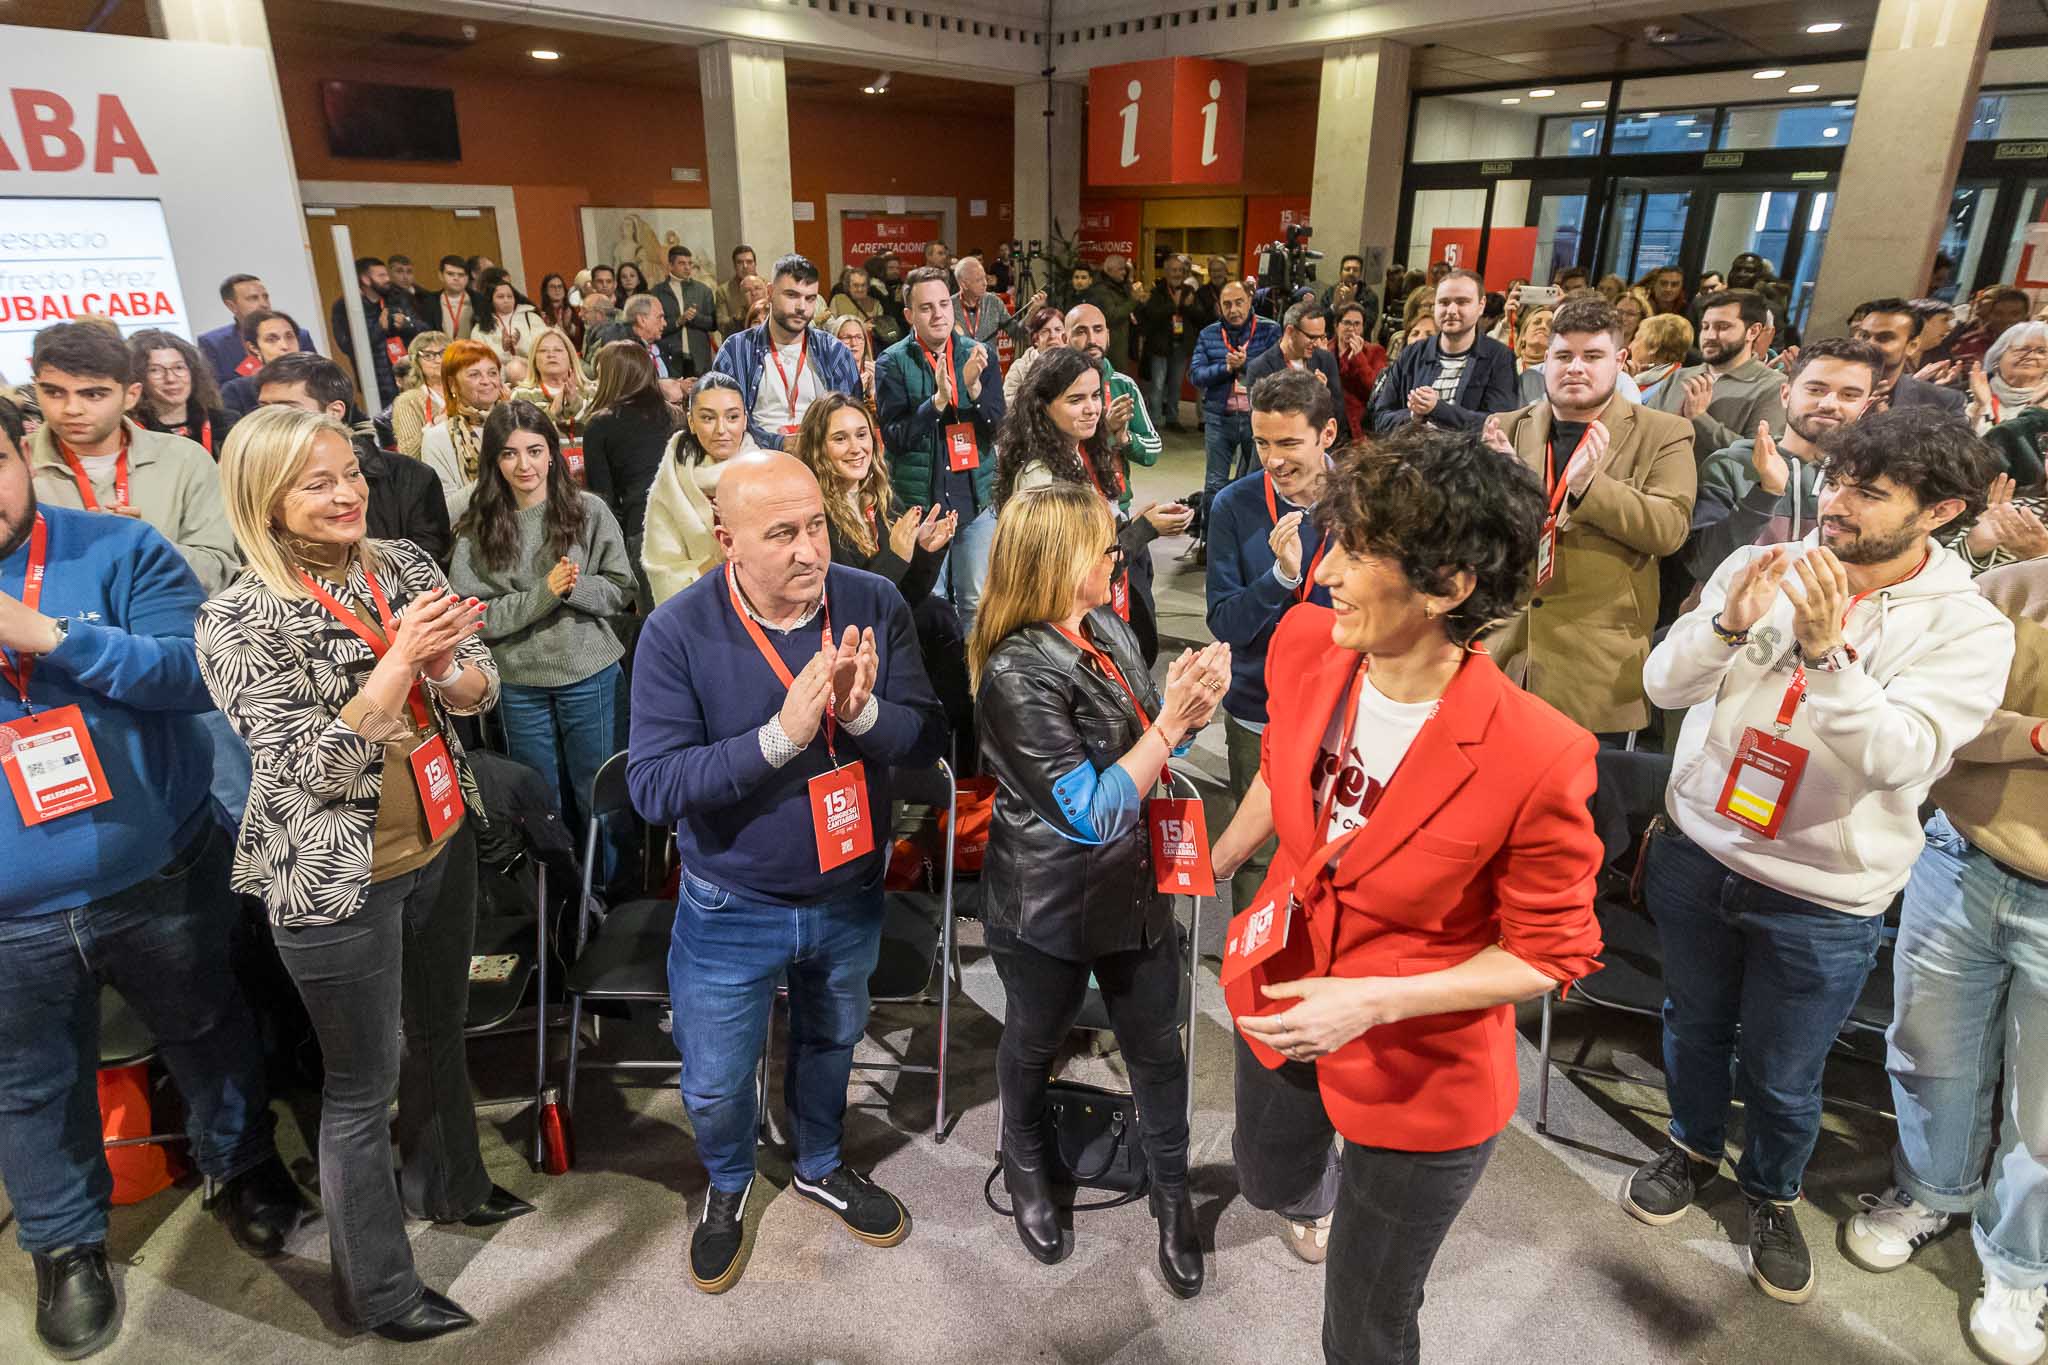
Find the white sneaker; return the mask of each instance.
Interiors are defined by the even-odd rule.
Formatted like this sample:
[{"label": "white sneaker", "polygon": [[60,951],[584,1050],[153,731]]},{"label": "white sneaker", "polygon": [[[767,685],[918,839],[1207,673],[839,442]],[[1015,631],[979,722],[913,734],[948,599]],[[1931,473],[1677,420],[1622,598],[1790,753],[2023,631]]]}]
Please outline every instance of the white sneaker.
[{"label": "white sneaker", "polygon": [[1983,1292],[1970,1310],[1969,1333],[1975,1348],[2000,1365],[2031,1365],[2042,1356],[2048,1337],[2044,1337],[2042,1322],[2044,1306],[2048,1306],[2048,1288],[2022,1289],[2005,1283],[1994,1273],[1986,1272]]},{"label": "white sneaker", "polygon": [[1334,1214],[1330,1213],[1313,1222],[1302,1222],[1291,1219],[1283,1219],[1286,1225],[1288,1246],[1300,1260],[1310,1264],[1321,1264],[1326,1260],[1329,1236]]},{"label": "white sneaker", "polygon": [[1904,1190],[1894,1186],[1881,1195],[1862,1194],[1858,1199],[1866,1211],[1851,1216],[1844,1228],[1844,1251],[1850,1260],[1868,1270],[1881,1273],[1903,1266],[1915,1251],[1948,1227],[1953,1216],[1921,1206]]}]

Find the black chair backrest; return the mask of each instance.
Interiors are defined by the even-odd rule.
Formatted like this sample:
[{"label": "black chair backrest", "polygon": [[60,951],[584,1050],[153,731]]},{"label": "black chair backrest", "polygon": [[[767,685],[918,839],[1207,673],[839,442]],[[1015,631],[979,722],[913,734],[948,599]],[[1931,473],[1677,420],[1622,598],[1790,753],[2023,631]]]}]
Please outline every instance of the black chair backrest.
[{"label": "black chair backrest", "polygon": [[591,807],[594,816],[602,818],[624,815],[637,819],[626,780],[628,753],[622,750],[605,761],[594,779]]},{"label": "black chair backrest", "polygon": [[951,811],[955,799],[953,775],[949,766],[943,759],[929,767],[892,769],[890,776],[891,795],[894,799],[929,806],[940,811]]}]

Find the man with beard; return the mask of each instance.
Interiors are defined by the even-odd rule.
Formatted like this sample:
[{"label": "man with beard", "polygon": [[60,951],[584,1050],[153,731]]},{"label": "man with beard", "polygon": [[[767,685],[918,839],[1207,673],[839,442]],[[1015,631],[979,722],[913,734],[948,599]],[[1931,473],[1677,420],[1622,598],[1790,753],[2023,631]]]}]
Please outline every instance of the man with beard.
[{"label": "man with beard", "polygon": [[1770,311],[1764,299],[1752,290],[1728,290],[1703,298],[1697,343],[1704,363],[1678,371],[1659,387],[1650,406],[1689,419],[1695,428],[1695,449],[1701,456],[1726,448],[1764,423],[1776,431],[1784,426],[1783,377],[1759,358],[1755,348],[1770,326]]},{"label": "man with beard", "polygon": [[[406,348],[423,327],[413,317],[411,295],[399,293],[383,260],[373,257],[363,257],[354,262],[370,349],[369,360],[384,407],[396,400],[399,390],[392,366],[406,357]],[[338,299],[331,308],[330,327],[337,354],[354,356],[358,377],[363,372],[364,358],[356,354],[346,299]]]},{"label": "man with beard", "polygon": [[1508,413],[1518,405],[1515,358],[1505,345],[1479,333],[1486,298],[1482,277],[1469,270],[1451,269],[1434,286],[1433,316],[1437,334],[1404,348],[1380,376],[1370,409],[1374,430],[1388,434],[1413,420],[1444,429],[1481,428],[1487,415]]},{"label": "man with beard", "polygon": [[1533,573],[1534,593],[1521,613],[1489,638],[1488,647],[1508,675],[1579,724],[1613,744],[1649,721],[1639,676],[1659,611],[1658,558],[1675,552],[1685,539],[1696,491],[1696,469],[1688,424],[1617,395],[1621,324],[1614,307],[1596,294],[1566,301],[1555,312],[1544,366],[1545,398],[1485,423],[1487,441],[1534,472],[1550,497]]},{"label": "man with beard", "polygon": [[1997,461],[1965,426],[1934,410],[1905,407],[1842,425],[1823,439],[1819,526],[1796,543],[1740,548],[1715,572],[1698,605],[1672,626],[1643,669],[1644,688],[1657,706],[1686,710],[1665,802],[1674,826],[1650,844],[1646,895],[1660,935],[1665,987],[1663,1055],[1671,1113],[1668,1146],[1628,1178],[1620,1198],[1629,1214],[1650,1225],[1676,1224],[1721,1166],[1728,1105],[1738,1089],[1745,1102],[1743,1153],[1733,1172],[1748,1209],[1746,1269],[1759,1290],[1781,1302],[1802,1303],[1814,1292],[1814,1267],[1794,1213],[1820,1126],[1824,1060],[1864,986],[1884,931],[1884,915],[1924,846],[1920,809],[1960,748],[1977,737],[2000,704],[2015,648],[2013,624],[1979,593],[1966,565],[1931,533],[1983,505]]},{"label": "man with beard", "polygon": [[1802,349],[1792,371],[1781,387],[1787,419],[1780,433],[1760,424],[1755,433],[1708,457],[1700,466],[1698,499],[1694,509],[1691,535],[1678,559],[1694,583],[1704,584],[1737,547],[1796,541],[1816,524],[1822,440],[1827,434],[1873,410],[1873,393],[1884,361],[1876,348],[1860,339],[1825,338]]},{"label": "man with beard", "polygon": [[1966,412],[1967,399],[1963,391],[1933,383],[1906,372],[1910,360],[1919,353],[1924,324],[1922,313],[1907,299],[1892,297],[1864,302],[1851,313],[1849,321],[1853,335],[1879,350],[1883,362],[1873,400],[1879,411],[1889,407],[1930,406],[1947,410],[1960,419]]},{"label": "man with beard", "polygon": [[117,1300],[105,1245],[113,1181],[102,1150],[96,1076],[102,983],[114,985],[159,1044],[183,1102],[194,1161],[218,1191],[213,1203],[238,1243],[255,1256],[279,1255],[307,1206],[276,1152],[256,1028],[231,968],[239,907],[228,889],[231,839],[209,794],[213,749],[199,716],[214,712],[193,652],[194,617],[206,592],[176,549],[144,520],[39,503],[18,410],[0,399],[0,725],[11,738],[5,766],[17,811],[0,811],[0,1050],[0,1175],[37,1279],[36,1337],[53,1355],[70,1360],[97,1350],[118,1332]]},{"label": "man with beard", "polygon": [[1127,514],[1131,501],[1129,465],[1154,466],[1163,446],[1136,381],[1116,370],[1105,357],[1110,339],[1110,329],[1100,309],[1087,302],[1072,307],[1065,319],[1068,344],[1093,359],[1102,373],[1106,405],[1104,416],[1110,450],[1123,461],[1124,489],[1119,506]]},{"label": "man with beard", "polygon": [[1132,318],[1137,309],[1150,298],[1149,288],[1132,277],[1130,262],[1124,255],[1112,253],[1104,258],[1101,269],[1081,300],[1099,307],[1109,327],[1110,341],[1105,354],[1118,370],[1136,371],[1130,346]]},{"label": "man with beard", "polygon": [[777,260],[772,268],[769,316],[761,325],[727,335],[711,367],[739,381],[754,441],[762,448],[780,450],[793,443],[806,408],[826,391],[837,391],[859,400],[863,397],[861,376],[850,351],[829,333],[810,325],[819,305],[820,272],[806,257],[792,253]]}]

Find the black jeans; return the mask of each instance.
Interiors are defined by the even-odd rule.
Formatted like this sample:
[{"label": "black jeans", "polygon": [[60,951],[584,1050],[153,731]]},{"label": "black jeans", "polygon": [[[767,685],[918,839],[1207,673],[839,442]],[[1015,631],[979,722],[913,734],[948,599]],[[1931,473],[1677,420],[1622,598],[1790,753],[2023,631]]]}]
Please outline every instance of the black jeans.
[{"label": "black jeans", "polygon": [[[463,1037],[475,916],[476,858],[473,834],[466,822],[438,857],[421,869],[372,884],[365,905],[354,917],[332,924],[273,929],[273,937],[306,1005],[322,1049],[325,1072],[319,1140],[320,1183],[338,1304],[360,1327],[373,1328],[408,1310],[422,1291],[405,1231],[405,1211],[441,1221],[459,1219],[481,1206],[492,1188],[480,1156]],[[393,1181],[388,1109],[395,1094],[399,1107],[397,1132],[402,1173]]]},{"label": "black jeans", "polygon": [[[1327,1365],[1409,1365],[1420,1360],[1418,1317],[1433,1259],[1484,1170],[1498,1138],[1474,1146],[1441,1152],[1406,1152],[1345,1142],[1325,1273],[1324,1352]],[[1235,1157],[1242,1191],[1254,1206],[1282,1211],[1312,1198],[1335,1134],[1316,1087],[1313,1064],[1289,1061],[1275,1071],[1262,1066],[1237,1036]]]},{"label": "black jeans", "polygon": [[1181,972],[1176,933],[1169,932],[1149,947],[1106,955],[1089,962],[1064,961],[1012,940],[990,946],[1007,998],[998,1062],[1004,1146],[1027,1165],[1037,1165],[1042,1157],[1042,1128],[1051,1063],[1080,1013],[1092,971],[1102,995],[1130,1075],[1155,1182],[1168,1186],[1185,1185],[1189,1136],[1186,1109],[1189,1082],[1177,1027]]}]

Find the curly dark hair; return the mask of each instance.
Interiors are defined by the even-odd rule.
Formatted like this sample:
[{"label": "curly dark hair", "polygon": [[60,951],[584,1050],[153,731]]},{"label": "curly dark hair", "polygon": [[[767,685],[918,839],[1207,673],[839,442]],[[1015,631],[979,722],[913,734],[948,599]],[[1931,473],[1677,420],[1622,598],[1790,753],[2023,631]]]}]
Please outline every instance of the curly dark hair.
[{"label": "curly dark hair", "polygon": [[1521,463],[1491,450],[1476,431],[1447,431],[1412,424],[1342,457],[1330,474],[1315,515],[1319,526],[1348,552],[1396,561],[1416,592],[1437,596],[1450,592],[1454,574],[1468,569],[1476,579],[1470,595],[1443,618],[1447,636],[1462,647],[1517,612],[1532,572],[1546,503],[1536,476]]},{"label": "curly dark hair", "polygon": [[1922,509],[1952,498],[1964,502],[1963,517],[1974,517],[1983,510],[1991,481],[2004,467],[1999,455],[1954,414],[1938,407],[1907,406],[1868,415],[1834,429],[1822,440],[1823,476],[1829,483],[1866,485],[1883,476],[1909,491]]},{"label": "curly dark hair", "polygon": [[550,455],[543,520],[549,554],[553,559],[566,555],[582,534],[586,515],[580,495],[561,453],[558,431],[544,409],[524,400],[510,400],[496,405],[482,426],[476,489],[470,504],[455,528],[456,537],[474,537],[484,566],[499,572],[511,567],[518,551],[517,501],[497,462],[515,432],[524,432],[543,436]]},{"label": "curly dark hair", "polygon": [[1095,361],[1072,347],[1057,347],[1045,353],[1033,367],[1015,402],[1009,407],[995,441],[999,452],[994,505],[998,511],[1007,504],[1020,473],[1034,461],[1043,462],[1058,479],[1096,487],[1114,499],[1123,493],[1123,472],[1108,447],[1106,410],[1108,399],[1106,383],[1104,396],[1105,416],[1090,439],[1083,444],[1087,468],[1076,455],[1072,441],[1052,423],[1051,405],[1083,374],[1100,371]]}]

